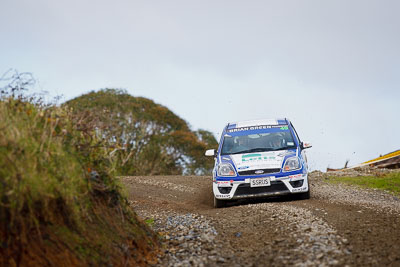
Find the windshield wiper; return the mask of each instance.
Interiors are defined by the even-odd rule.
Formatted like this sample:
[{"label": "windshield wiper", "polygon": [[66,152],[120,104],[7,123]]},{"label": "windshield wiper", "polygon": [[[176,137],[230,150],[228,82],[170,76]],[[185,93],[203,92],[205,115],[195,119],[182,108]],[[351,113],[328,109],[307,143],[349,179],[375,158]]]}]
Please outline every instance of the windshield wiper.
[{"label": "windshield wiper", "polygon": [[250,149],[237,152],[231,153],[232,154],[241,154],[245,153],[260,152],[264,152],[271,151],[274,149],[270,148],[252,148],[254,149]]}]

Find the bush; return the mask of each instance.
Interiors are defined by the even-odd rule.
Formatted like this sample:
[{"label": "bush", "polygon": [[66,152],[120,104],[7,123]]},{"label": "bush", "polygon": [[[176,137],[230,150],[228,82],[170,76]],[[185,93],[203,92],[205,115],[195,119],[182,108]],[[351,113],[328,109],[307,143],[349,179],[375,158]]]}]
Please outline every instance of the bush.
[{"label": "bush", "polygon": [[39,100],[32,98],[25,98],[20,95],[3,97],[0,103],[0,219],[8,243],[12,237],[19,236],[25,240],[30,228],[34,227],[39,231],[40,224],[58,221],[72,227],[79,227],[81,219],[87,212],[87,208],[90,204],[90,198],[93,194],[107,196],[117,201],[121,198],[119,184],[112,178],[113,168],[113,161],[109,154],[109,150],[97,135],[95,130],[91,125],[76,121],[67,108],[63,108],[52,105],[45,105]]},{"label": "bush", "polygon": [[[67,107],[60,107],[54,104],[44,104],[40,98],[24,96],[21,92],[27,84],[24,79],[18,76],[20,83],[10,82],[11,86],[2,88],[0,95],[0,250],[0,266],[9,265],[42,265],[50,255],[56,262],[65,263],[67,250],[71,258],[81,260],[83,265],[101,265],[120,264],[124,252],[114,244],[127,241],[134,257],[130,259],[131,264],[136,265],[147,261],[145,255],[157,250],[157,242],[154,235],[145,224],[138,221],[136,215],[128,206],[128,202],[122,193],[122,188],[114,176],[118,159],[112,152],[115,148],[109,145],[102,132],[96,125],[95,121],[86,119],[93,117],[90,111],[75,113]],[[50,239],[58,244],[55,246],[48,243]],[[39,242],[46,238],[47,242]],[[142,244],[138,248],[135,244]]]}]

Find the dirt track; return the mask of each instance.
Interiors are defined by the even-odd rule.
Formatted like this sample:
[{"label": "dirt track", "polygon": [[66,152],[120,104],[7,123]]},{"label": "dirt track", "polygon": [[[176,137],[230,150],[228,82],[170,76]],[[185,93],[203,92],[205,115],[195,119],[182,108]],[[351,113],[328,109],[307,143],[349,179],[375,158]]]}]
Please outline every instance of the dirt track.
[{"label": "dirt track", "polygon": [[[155,220],[154,230],[160,231],[166,242],[166,257],[159,261],[160,265],[175,265],[182,261],[183,265],[266,266],[284,266],[288,265],[303,266],[400,266],[400,200],[395,197],[372,190],[362,190],[349,187],[328,184],[320,177],[310,175],[310,179],[312,196],[310,200],[296,200],[287,197],[283,198],[236,202],[226,208],[214,210],[212,200],[211,177],[180,176],[134,177],[123,177],[122,180],[127,187],[132,204],[142,218]],[[176,216],[181,216],[173,229],[163,227],[168,220],[169,225]],[[209,234],[198,234],[197,238],[186,233],[197,233],[199,228]],[[187,229],[178,225],[183,224],[190,218]],[[207,226],[194,229],[196,223],[201,223]],[[180,229],[187,234],[176,234]]]}]

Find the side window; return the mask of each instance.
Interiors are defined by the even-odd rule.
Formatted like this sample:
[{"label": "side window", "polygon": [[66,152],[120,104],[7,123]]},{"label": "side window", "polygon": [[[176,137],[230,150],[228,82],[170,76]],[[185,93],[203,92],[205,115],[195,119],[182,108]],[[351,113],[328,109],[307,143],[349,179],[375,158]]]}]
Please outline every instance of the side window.
[{"label": "side window", "polygon": [[295,128],[291,122],[290,122],[292,129],[293,129],[297,139],[300,144],[301,142],[301,141],[299,137]]},{"label": "side window", "polygon": [[224,136],[226,132],[227,126],[224,128],[223,128],[221,136],[219,142],[218,151],[220,154],[220,152],[222,148]]}]

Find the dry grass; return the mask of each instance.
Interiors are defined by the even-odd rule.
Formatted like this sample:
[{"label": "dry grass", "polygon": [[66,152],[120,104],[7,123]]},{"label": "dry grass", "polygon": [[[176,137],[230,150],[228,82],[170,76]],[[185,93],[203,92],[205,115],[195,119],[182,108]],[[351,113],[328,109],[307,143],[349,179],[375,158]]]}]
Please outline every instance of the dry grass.
[{"label": "dry grass", "polygon": [[[3,96],[0,100],[0,246],[0,256],[5,262],[0,261],[0,265],[12,262],[20,264],[23,253],[28,253],[32,259],[32,250],[20,251],[20,247],[29,247],[33,244],[47,246],[43,239],[43,232],[56,233],[57,237],[51,237],[64,243],[56,246],[69,248],[71,253],[85,262],[93,264],[110,262],[113,257],[104,253],[96,247],[101,245],[110,252],[116,247],[110,244],[116,240],[123,240],[128,234],[130,239],[154,240],[152,234],[146,226],[138,222],[135,214],[129,208],[118,181],[113,177],[116,161],[110,154],[111,149],[101,138],[101,133],[93,127],[90,121],[85,121],[86,114],[73,115],[68,109],[52,105],[46,105],[32,98],[12,95]],[[110,236],[114,224],[126,230]],[[89,257],[96,254],[99,258],[82,259],[82,255]],[[103,218],[99,211],[108,214],[108,218]],[[34,253],[38,259],[43,256]],[[82,251],[83,246],[87,252]],[[77,236],[73,239],[68,237]]]},{"label": "dry grass", "polygon": [[90,186],[85,178],[85,172],[78,156],[74,148],[70,146],[70,136],[75,134],[72,126],[63,110],[56,107],[44,107],[19,99],[9,98],[0,102],[0,171],[1,181],[0,190],[1,200],[0,204],[1,216],[6,216],[0,220],[8,225],[8,229],[14,229],[23,235],[25,231],[33,226],[38,227],[40,222],[52,221],[54,216],[61,216],[69,223],[74,223],[84,208],[82,204],[87,197]]}]

